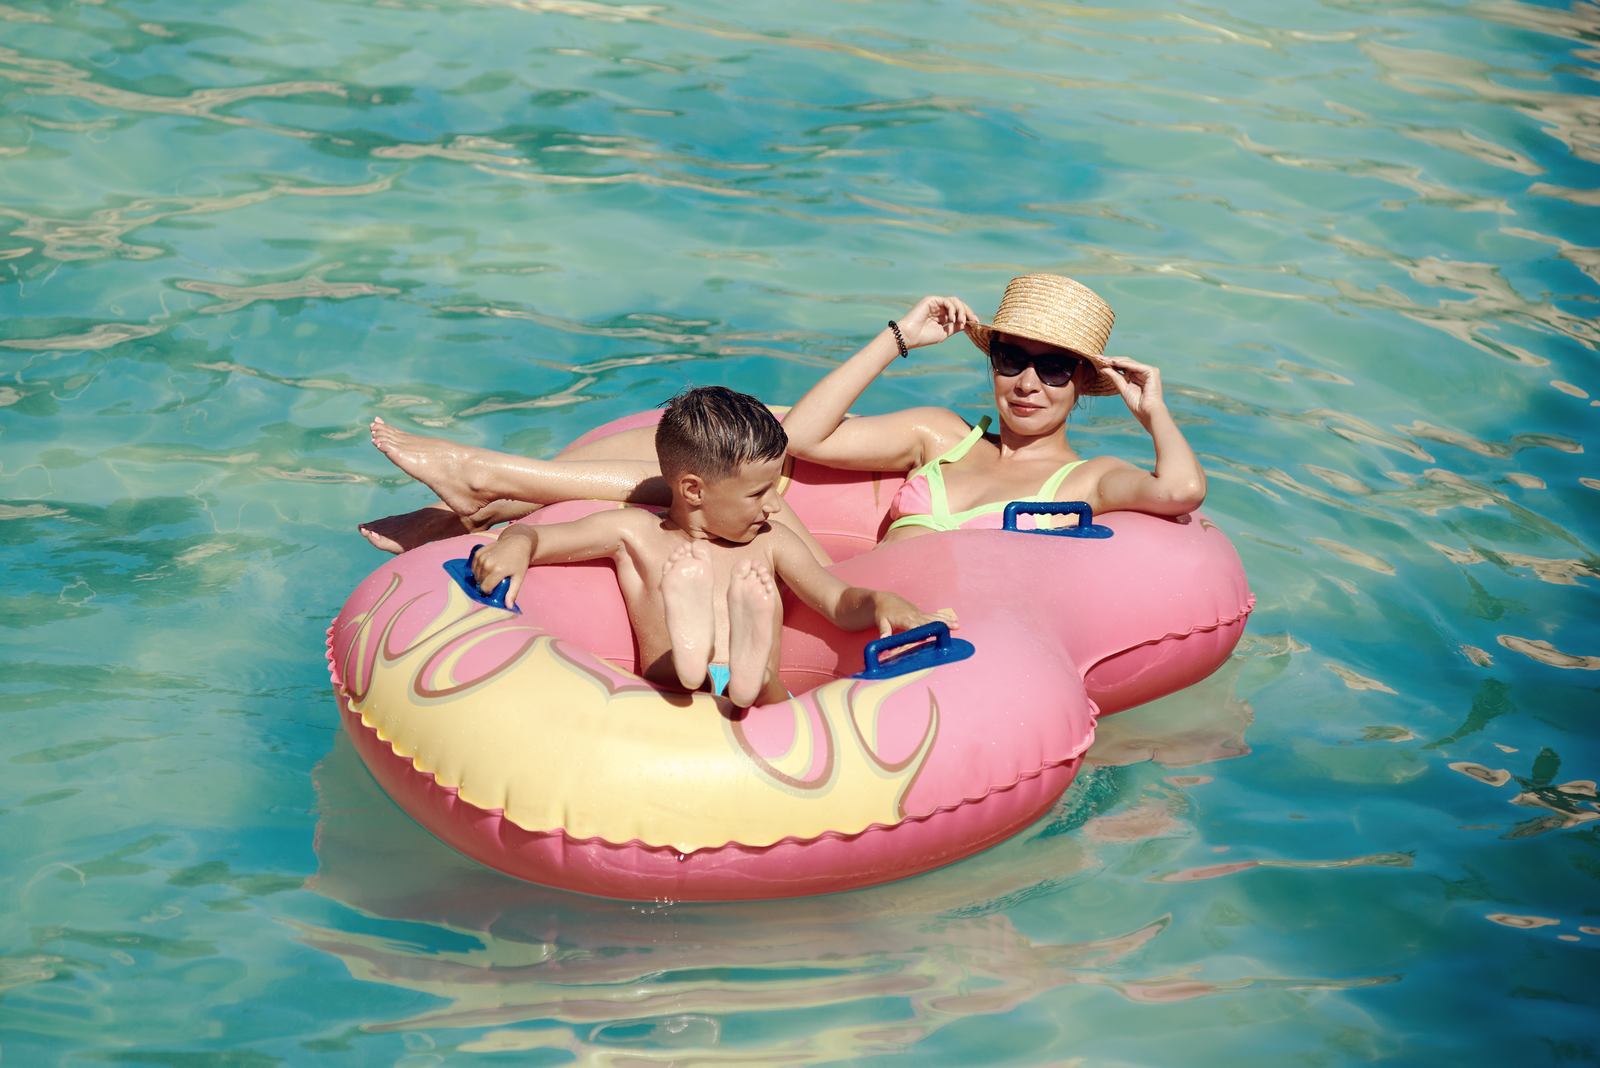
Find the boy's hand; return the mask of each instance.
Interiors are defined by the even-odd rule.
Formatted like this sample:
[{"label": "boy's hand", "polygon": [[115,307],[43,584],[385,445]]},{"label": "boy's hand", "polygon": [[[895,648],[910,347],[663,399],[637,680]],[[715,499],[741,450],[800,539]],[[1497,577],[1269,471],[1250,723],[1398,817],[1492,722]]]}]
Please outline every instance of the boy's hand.
[{"label": "boy's hand", "polygon": [[934,622],[944,622],[953,630],[959,627],[954,609],[941,609],[931,615],[922,612],[901,596],[887,591],[876,591],[873,598],[874,618],[878,628],[880,638],[889,636],[893,633],[908,630]]},{"label": "boy's hand", "polygon": [[472,565],[474,578],[483,594],[488,595],[507,577],[511,580],[505,600],[508,608],[513,608],[537,544],[537,533],[533,528],[524,524],[513,524],[505,529],[494,544],[483,547],[473,556]]}]

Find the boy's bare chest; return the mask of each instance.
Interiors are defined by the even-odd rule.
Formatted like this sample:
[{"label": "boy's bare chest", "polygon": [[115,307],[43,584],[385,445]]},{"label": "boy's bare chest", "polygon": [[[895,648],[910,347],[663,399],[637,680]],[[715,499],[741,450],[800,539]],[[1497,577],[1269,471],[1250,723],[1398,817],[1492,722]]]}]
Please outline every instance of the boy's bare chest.
[{"label": "boy's bare chest", "polygon": [[[619,567],[619,580],[625,596],[631,601],[637,598],[654,603],[659,601],[661,580],[664,570],[680,546],[690,544],[689,540],[678,535],[667,535],[662,537],[643,540],[635,548],[626,564]],[[710,539],[696,539],[705,550],[707,566],[711,574],[713,596],[719,607],[724,602],[733,571],[742,559],[772,567],[771,553],[763,537],[744,545],[734,545]]]},{"label": "boy's bare chest", "polygon": [[[680,536],[659,539],[650,538],[637,545],[618,562],[618,580],[639,645],[642,662],[648,665],[669,652],[671,644],[666,625],[666,607],[662,578],[667,568],[682,566],[682,558],[674,556],[674,551],[688,542]],[[714,618],[714,648],[725,658],[729,634],[727,594],[735,569],[743,559],[772,567],[771,554],[767,546],[759,543],[738,546],[707,540],[699,540],[710,581],[702,588]],[[678,597],[687,596],[680,583]]]}]

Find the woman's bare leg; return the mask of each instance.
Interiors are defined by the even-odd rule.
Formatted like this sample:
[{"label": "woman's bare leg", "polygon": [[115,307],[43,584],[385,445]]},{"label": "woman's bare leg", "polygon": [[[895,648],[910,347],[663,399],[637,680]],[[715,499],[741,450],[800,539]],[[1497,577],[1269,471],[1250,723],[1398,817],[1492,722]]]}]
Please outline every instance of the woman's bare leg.
[{"label": "woman's bare leg", "polygon": [[587,499],[611,500],[647,504],[670,504],[670,494],[653,460],[581,459],[541,460],[516,456],[402,431],[378,419],[371,426],[373,443],[401,469],[433,490],[448,507],[467,517],[496,500],[509,499],[538,504]]},{"label": "woman's bare leg", "polygon": [[359,525],[358,530],[373,546],[387,552],[398,554],[431,542],[465,534],[479,533],[496,525],[524,518],[541,506],[518,501],[501,500],[494,502],[470,516],[459,515],[441,501],[409,513],[386,517]]},{"label": "woman's bare leg", "polygon": [[[542,506],[538,503],[499,499],[469,516],[460,516],[442,501],[408,513],[387,517],[361,525],[360,532],[378,549],[397,554],[430,542],[467,533],[476,533],[498,524],[524,518]],[[614,460],[650,463],[648,483],[654,481],[658,471],[654,466],[654,427],[643,427],[606,436],[563,452],[559,459],[594,460]],[[623,499],[639,503],[666,505],[671,500],[664,484],[655,485],[635,484]],[[617,471],[606,483],[613,488],[626,481],[626,472]],[[608,499],[595,496],[603,487],[585,486],[590,494],[577,499]]]},{"label": "woman's bare leg", "polygon": [[[377,418],[372,425],[373,442],[392,461],[440,495],[445,506],[465,517],[457,528],[433,506],[365,525],[361,531],[375,547],[397,553],[422,544],[524,517],[541,505],[570,500],[603,500],[668,507],[672,493],[660,475],[655,453],[653,425],[622,431],[563,451],[556,460],[540,460],[510,455],[401,431]],[[773,519],[795,531],[824,565],[833,562],[786,501]],[[468,512],[460,511],[486,495],[489,499]],[[519,501],[535,507],[511,515]]]}]

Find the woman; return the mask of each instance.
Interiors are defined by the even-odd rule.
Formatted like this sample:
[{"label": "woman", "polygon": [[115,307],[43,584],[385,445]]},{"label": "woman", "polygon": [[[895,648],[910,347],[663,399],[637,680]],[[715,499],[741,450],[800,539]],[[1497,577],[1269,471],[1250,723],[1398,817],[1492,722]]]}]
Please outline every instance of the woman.
[{"label": "woman", "polygon": [[[1089,289],[1065,277],[1037,273],[1011,280],[992,324],[985,327],[965,304],[953,298],[928,297],[810,390],[784,419],[791,454],[833,468],[911,472],[890,508],[891,525],[884,542],[942,530],[1000,527],[1004,505],[1011,501],[1085,501],[1095,514],[1126,509],[1168,516],[1194,511],[1205,498],[1205,474],[1164,404],[1158,370],[1126,358],[1105,358],[1101,353],[1114,320],[1112,310]],[[942,341],[960,329],[989,357],[1000,432],[990,435],[988,416],[975,429],[950,410],[928,407],[857,419],[843,418],[869,383],[909,350]],[[1156,469],[1149,472],[1114,457],[1078,458],[1063,430],[1080,396],[1119,393],[1155,443]]]},{"label": "woman", "polygon": [[[911,473],[892,505],[888,542],[937,530],[999,526],[1004,504],[1014,500],[1085,500],[1096,514],[1121,509],[1176,516],[1196,509],[1205,498],[1206,476],[1165,406],[1158,370],[1132,360],[1101,355],[1115,316],[1089,288],[1061,276],[1036,273],[1011,280],[992,324],[984,326],[968,306],[956,298],[927,296],[805,395],[784,419],[791,454],[826,466]],[[364,526],[361,532],[378,547],[395,552],[525,515],[539,505],[568,499],[601,499],[663,505],[668,494],[654,461],[652,432],[647,428],[602,439],[553,462],[527,459],[402,432],[376,419],[372,441],[398,465],[440,495],[442,504]],[[873,380],[908,350],[938,343],[963,330],[990,359],[1000,431],[990,435],[987,416],[975,429],[946,408],[915,408],[887,415],[845,419],[846,412]],[[1155,443],[1156,467],[1150,472],[1111,456],[1080,460],[1065,436],[1066,421],[1080,396],[1119,393]],[[776,517],[811,539],[787,505]]]}]

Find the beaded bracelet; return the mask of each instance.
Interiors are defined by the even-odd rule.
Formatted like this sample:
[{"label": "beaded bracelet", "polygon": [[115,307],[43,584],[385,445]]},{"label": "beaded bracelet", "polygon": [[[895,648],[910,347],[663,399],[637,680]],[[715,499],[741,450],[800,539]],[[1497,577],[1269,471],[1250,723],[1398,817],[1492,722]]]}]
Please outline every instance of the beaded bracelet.
[{"label": "beaded bracelet", "polygon": [[908,353],[908,348],[904,340],[897,322],[893,320],[889,320],[887,325],[890,327],[894,334],[899,351],[899,356],[903,358],[907,357]]}]

